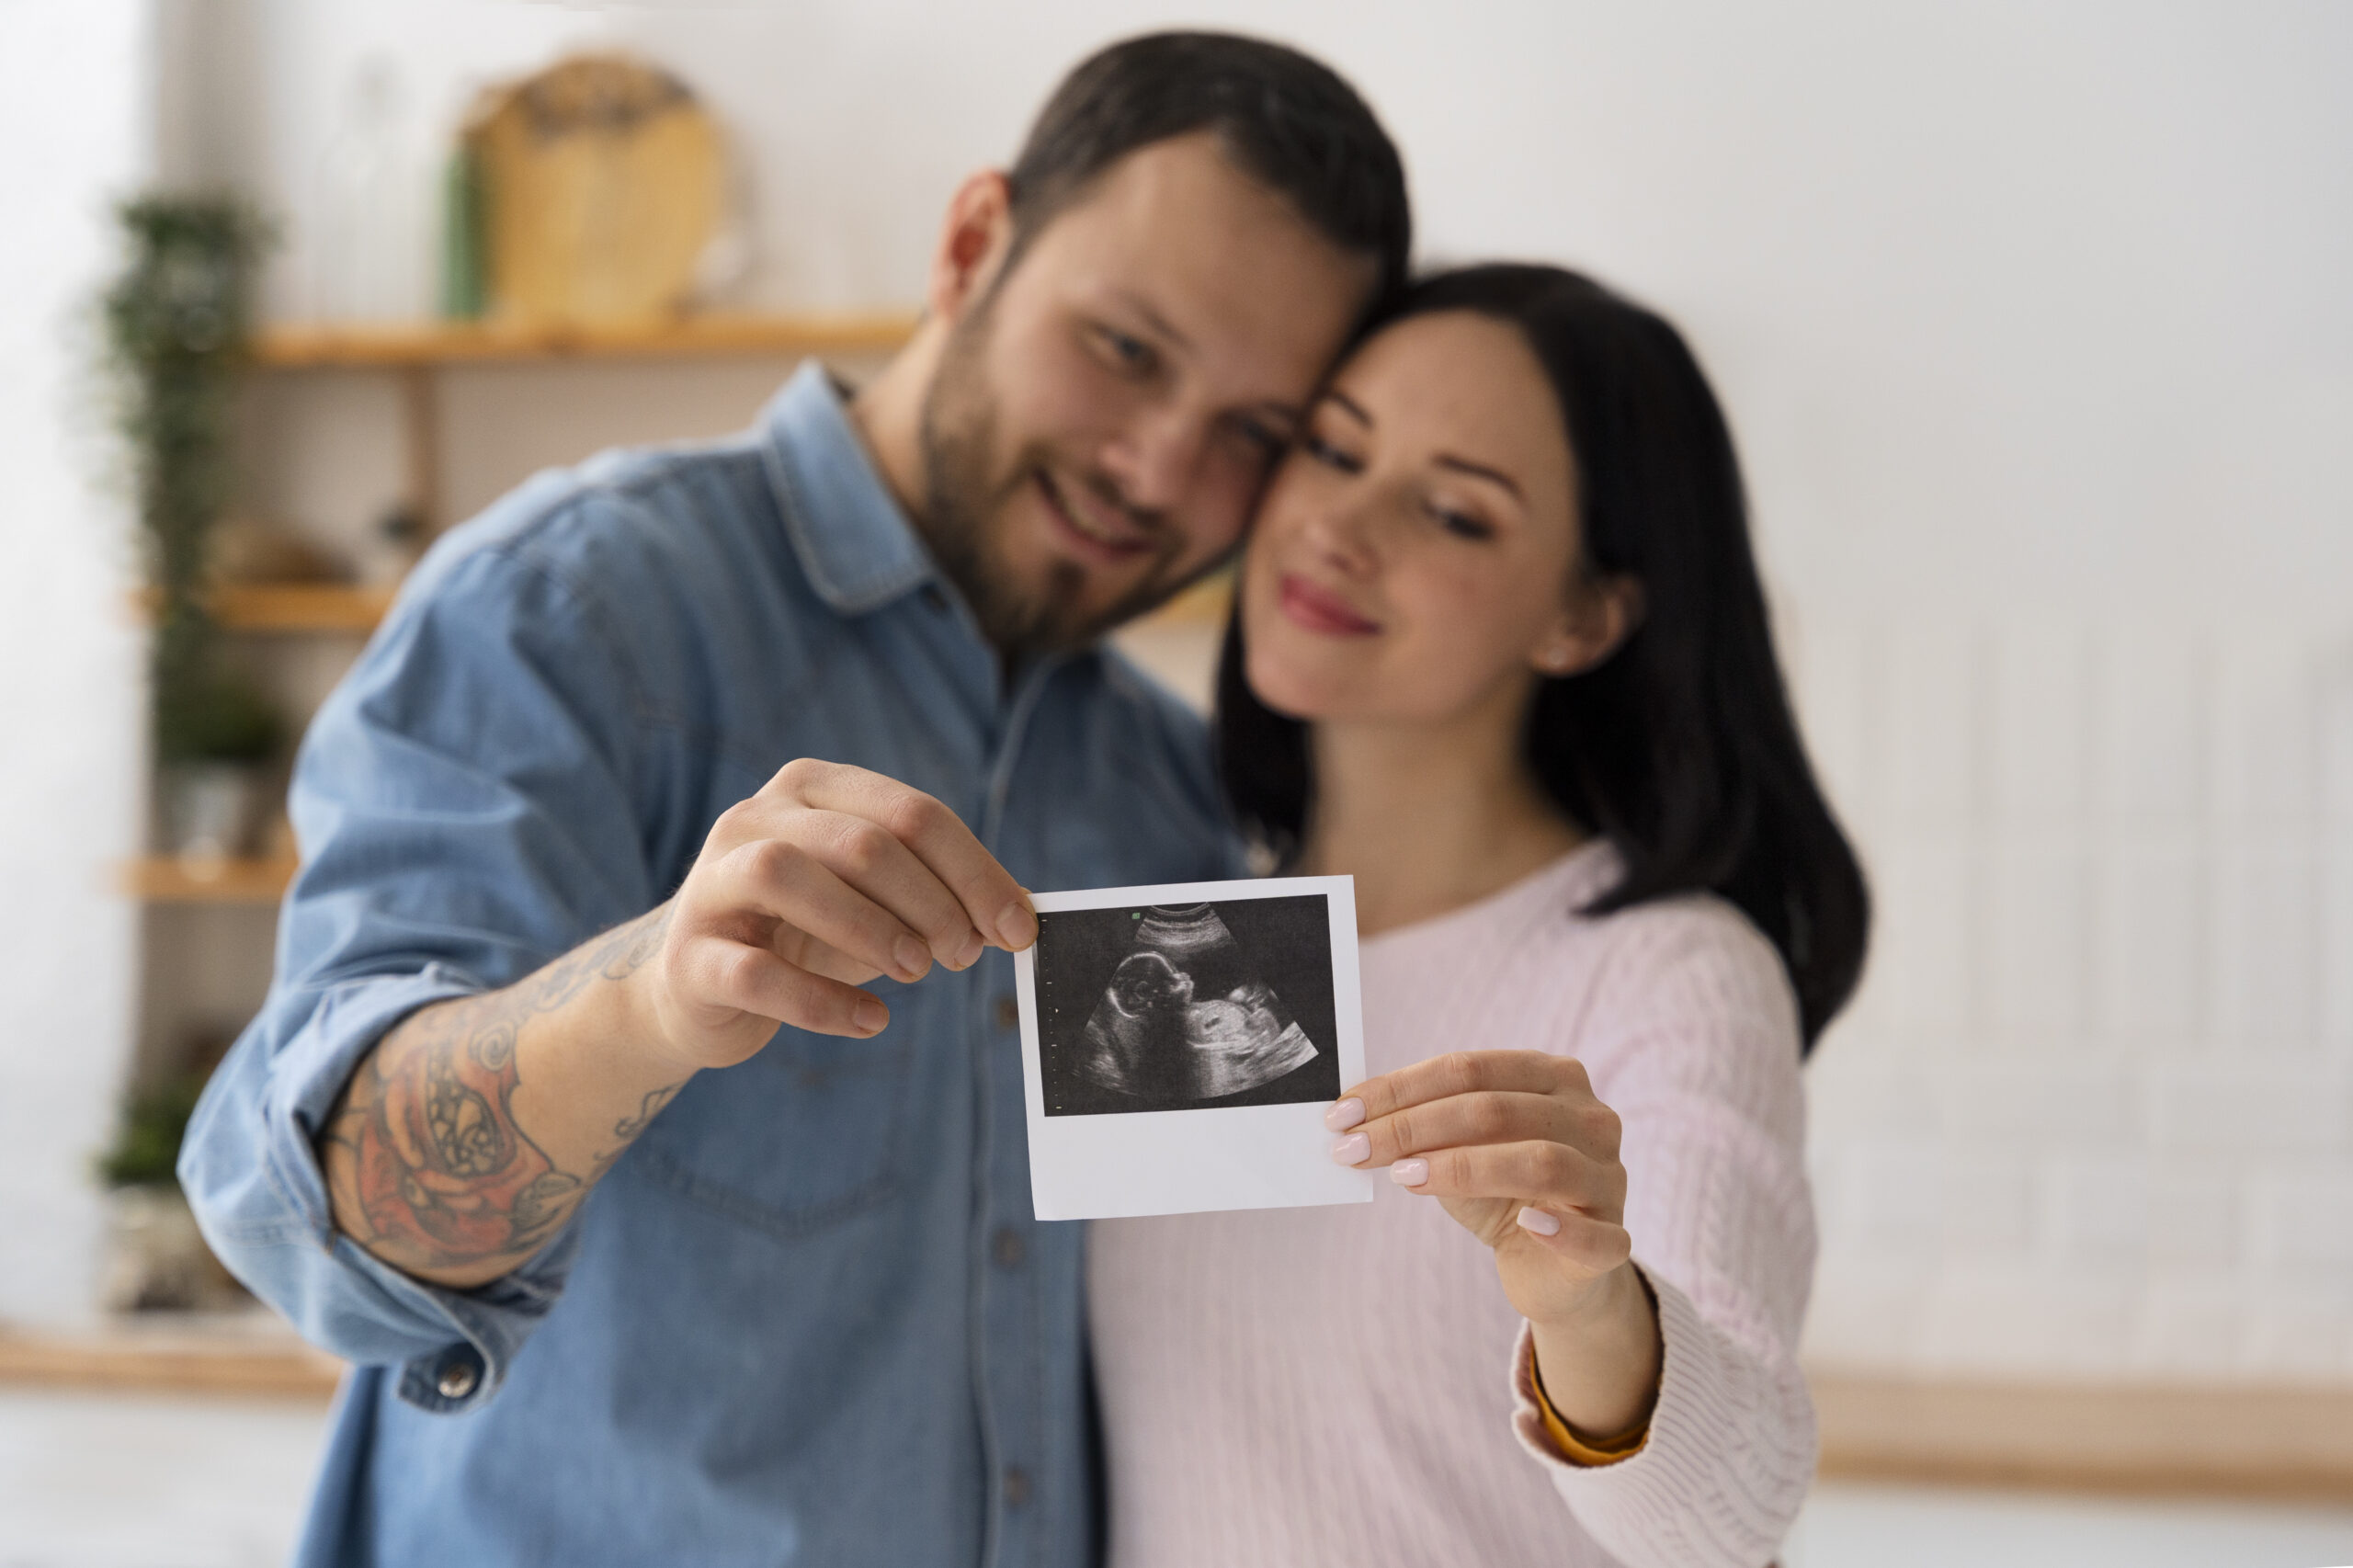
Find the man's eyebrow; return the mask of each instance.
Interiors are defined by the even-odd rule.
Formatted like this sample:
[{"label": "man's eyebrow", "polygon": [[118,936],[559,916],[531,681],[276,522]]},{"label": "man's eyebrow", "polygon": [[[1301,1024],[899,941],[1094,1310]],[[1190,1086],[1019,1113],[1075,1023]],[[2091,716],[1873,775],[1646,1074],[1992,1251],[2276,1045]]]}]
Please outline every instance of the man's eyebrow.
[{"label": "man's eyebrow", "polygon": [[1487,480],[1508,491],[1516,498],[1525,501],[1520,487],[1514,480],[1501,471],[1450,454],[1439,454],[1434,460],[1437,466]]},{"label": "man's eyebrow", "polygon": [[1140,315],[1150,329],[1179,348],[1190,348],[1190,340],[1164,316],[1149,301],[1131,290],[1120,290],[1116,291],[1116,297]]}]

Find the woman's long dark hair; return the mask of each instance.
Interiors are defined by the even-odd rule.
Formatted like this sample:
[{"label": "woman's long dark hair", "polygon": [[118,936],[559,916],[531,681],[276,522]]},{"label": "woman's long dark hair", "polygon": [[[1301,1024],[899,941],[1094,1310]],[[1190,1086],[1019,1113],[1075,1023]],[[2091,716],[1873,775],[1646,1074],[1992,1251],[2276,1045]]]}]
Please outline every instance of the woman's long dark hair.
[{"label": "woman's long dark hair", "polygon": [[[1574,464],[1585,571],[1639,581],[1644,611],[1638,628],[1606,662],[1580,675],[1540,680],[1525,724],[1524,753],[1536,777],[1569,820],[1615,845],[1625,873],[1588,911],[1601,915],[1673,894],[1711,891],[1741,908],[1780,952],[1797,996],[1805,1051],[1851,996],[1861,970],[1870,911],[1862,871],[1817,784],[1789,704],[1749,538],[1744,487],[1730,432],[1703,373],[1674,326],[1587,278],[1549,266],[1488,265],[1439,274],[1415,284],[1374,329],[1414,315],[1461,309],[1507,323],[1520,332],[1555,389]],[[1219,768],[1238,816],[1281,859],[1297,851],[1313,788],[1306,724],[1270,710],[1247,688],[1238,613],[1227,628],[1217,684]]]}]

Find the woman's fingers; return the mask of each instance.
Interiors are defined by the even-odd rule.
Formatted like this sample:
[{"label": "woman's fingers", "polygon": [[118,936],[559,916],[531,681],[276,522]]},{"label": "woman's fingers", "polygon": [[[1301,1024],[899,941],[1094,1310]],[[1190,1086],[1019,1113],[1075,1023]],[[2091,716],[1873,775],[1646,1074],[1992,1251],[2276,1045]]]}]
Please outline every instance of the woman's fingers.
[{"label": "woman's fingers", "polygon": [[1582,1063],[1574,1058],[1531,1051],[1450,1051],[1369,1080],[1349,1091],[1326,1118],[1336,1131],[1346,1130],[1342,1122],[1372,1120],[1427,1103],[1472,1093],[1590,1094],[1590,1081]]},{"label": "woman's fingers", "polygon": [[1438,1198],[1507,1199],[1556,1211],[1575,1210],[1613,1223],[1622,1216],[1625,1190],[1625,1170],[1616,1160],[1600,1161],[1563,1143],[1541,1139],[1514,1142],[1441,1148],[1394,1161],[1390,1167],[1392,1181],[1417,1192]]},{"label": "woman's fingers", "polygon": [[1520,1207],[1516,1215],[1517,1227],[1547,1251],[1566,1259],[1596,1277],[1627,1263],[1631,1257],[1631,1235],[1621,1224],[1577,1212],[1557,1213],[1540,1207]]},{"label": "woman's fingers", "polygon": [[1614,1159],[1618,1153],[1619,1131],[1616,1115],[1592,1098],[1522,1092],[1483,1090],[1419,1104],[1360,1124],[1340,1141],[1358,1155],[1342,1163],[1382,1165],[1432,1149],[1542,1139],[1568,1143],[1596,1156]]}]

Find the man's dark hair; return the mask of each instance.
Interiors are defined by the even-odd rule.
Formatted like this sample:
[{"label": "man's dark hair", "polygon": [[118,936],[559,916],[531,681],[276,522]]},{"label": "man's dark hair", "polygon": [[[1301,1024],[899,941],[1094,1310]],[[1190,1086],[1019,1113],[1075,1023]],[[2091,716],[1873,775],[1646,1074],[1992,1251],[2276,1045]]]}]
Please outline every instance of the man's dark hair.
[{"label": "man's dark hair", "polygon": [[1309,225],[1346,251],[1371,256],[1379,267],[1375,301],[1385,300],[1404,285],[1411,243],[1411,218],[1402,163],[1393,143],[1360,96],[1333,70],[1302,52],[1270,41],[1226,33],[1171,30],[1111,43],[1067,74],[1039,115],[1009,175],[1015,254],[1120,158],[1151,144],[1198,132],[1211,132],[1237,168],[1284,198]]}]

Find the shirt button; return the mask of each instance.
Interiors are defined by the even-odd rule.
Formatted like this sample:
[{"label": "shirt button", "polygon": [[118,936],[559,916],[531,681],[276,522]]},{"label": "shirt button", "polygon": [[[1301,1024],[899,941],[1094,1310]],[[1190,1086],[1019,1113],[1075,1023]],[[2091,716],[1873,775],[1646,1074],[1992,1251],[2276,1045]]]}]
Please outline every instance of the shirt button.
[{"label": "shirt button", "polygon": [[452,1355],[438,1369],[436,1385],[437,1391],[443,1398],[454,1401],[466,1399],[476,1390],[480,1378],[480,1369],[471,1359],[461,1355]]},{"label": "shirt button", "polygon": [[1008,1269],[1018,1267],[1026,1258],[1026,1244],[1020,1233],[1009,1227],[1001,1227],[994,1233],[992,1240],[992,1256],[997,1267]]},{"label": "shirt button", "polygon": [[1003,1494],[1006,1504],[1012,1507],[1020,1507],[1029,1501],[1031,1492],[1030,1479],[1025,1470],[1017,1466],[1007,1466],[1003,1474]]},{"label": "shirt button", "polygon": [[999,997],[995,1004],[995,1012],[996,1026],[1001,1029],[1011,1029],[1017,1026],[1019,1018],[1018,1004],[1015,997],[1008,995]]}]

